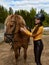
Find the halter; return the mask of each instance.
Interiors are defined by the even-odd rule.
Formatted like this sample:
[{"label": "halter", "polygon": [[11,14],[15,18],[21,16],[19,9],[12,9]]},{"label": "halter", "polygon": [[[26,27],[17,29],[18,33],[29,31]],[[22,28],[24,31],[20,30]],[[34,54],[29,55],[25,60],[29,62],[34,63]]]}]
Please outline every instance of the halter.
[{"label": "halter", "polygon": [[14,36],[14,34],[15,34],[17,33],[11,34],[5,34],[7,33],[3,34],[8,38],[9,42],[13,42],[11,43],[15,42],[19,42],[17,40],[15,41],[13,40]]}]

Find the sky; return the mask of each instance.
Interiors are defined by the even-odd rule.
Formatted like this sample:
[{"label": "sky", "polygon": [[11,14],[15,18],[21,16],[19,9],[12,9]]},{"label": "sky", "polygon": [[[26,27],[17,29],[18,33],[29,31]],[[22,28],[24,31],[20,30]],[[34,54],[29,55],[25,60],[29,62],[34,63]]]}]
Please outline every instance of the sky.
[{"label": "sky", "polygon": [[16,10],[20,10],[21,9],[30,11],[32,7],[33,9],[34,7],[37,11],[37,12],[41,10],[42,9],[46,11],[48,14],[49,12],[49,0],[0,0],[0,5],[2,5],[7,9],[9,10],[9,7],[13,7],[11,8],[15,11]]}]

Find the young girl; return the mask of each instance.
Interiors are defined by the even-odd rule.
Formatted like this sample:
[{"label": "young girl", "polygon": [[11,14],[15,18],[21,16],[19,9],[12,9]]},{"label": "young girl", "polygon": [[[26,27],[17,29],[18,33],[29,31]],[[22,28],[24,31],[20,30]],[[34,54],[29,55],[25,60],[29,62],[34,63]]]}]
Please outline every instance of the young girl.
[{"label": "young girl", "polygon": [[43,32],[43,27],[42,23],[45,19],[45,16],[41,13],[40,13],[36,15],[35,18],[35,25],[32,31],[33,32],[28,31],[25,27],[20,29],[22,31],[29,36],[32,36],[33,37],[34,47],[34,51],[35,61],[37,65],[42,65],[40,60],[43,48],[42,36]]}]

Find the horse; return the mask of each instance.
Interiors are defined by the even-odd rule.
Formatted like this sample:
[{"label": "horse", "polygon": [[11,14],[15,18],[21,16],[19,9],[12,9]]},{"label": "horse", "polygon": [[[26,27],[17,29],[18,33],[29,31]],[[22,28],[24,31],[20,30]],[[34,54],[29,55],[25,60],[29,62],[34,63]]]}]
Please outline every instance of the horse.
[{"label": "horse", "polygon": [[22,16],[15,14],[11,14],[13,15],[8,15],[6,19],[5,20],[5,24],[4,22],[5,27],[4,40],[7,44],[8,43],[12,42],[12,44],[15,55],[16,61],[20,55],[20,50],[22,46],[24,49],[24,59],[26,62],[27,54],[28,44],[30,40],[30,37],[28,36],[24,33],[20,31],[21,26],[22,27],[26,27],[26,25],[25,21]]}]

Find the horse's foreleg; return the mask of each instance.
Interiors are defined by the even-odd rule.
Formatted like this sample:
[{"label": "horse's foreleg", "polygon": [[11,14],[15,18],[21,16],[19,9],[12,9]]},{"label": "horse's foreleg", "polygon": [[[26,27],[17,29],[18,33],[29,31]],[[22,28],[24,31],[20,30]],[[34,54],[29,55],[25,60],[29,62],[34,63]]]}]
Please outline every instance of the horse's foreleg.
[{"label": "horse's foreleg", "polygon": [[15,49],[14,51],[15,53],[15,57],[17,61],[19,54],[18,53],[18,49]]},{"label": "horse's foreleg", "polygon": [[19,46],[19,57],[20,55],[20,50],[21,48]]},{"label": "horse's foreleg", "polygon": [[11,49],[14,49],[14,46],[12,42],[11,47]]},{"label": "horse's foreleg", "polygon": [[27,48],[24,48],[24,59],[26,62],[27,54]]}]

